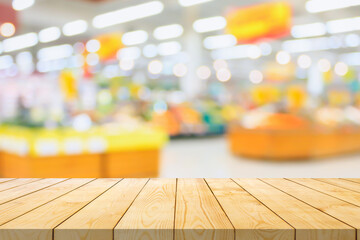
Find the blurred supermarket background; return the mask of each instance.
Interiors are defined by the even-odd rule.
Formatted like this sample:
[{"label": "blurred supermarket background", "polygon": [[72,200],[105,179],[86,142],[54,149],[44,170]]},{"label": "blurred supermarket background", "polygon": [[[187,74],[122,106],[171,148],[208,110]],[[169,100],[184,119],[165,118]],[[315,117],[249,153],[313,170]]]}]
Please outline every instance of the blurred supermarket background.
[{"label": "blurred supermarket background", "polygon": [[313,177],[360,177],[360,156],[360,0],[287,0],[274,1],[252,0],[5,0],[0,1],[0,176],[5,177]]}]

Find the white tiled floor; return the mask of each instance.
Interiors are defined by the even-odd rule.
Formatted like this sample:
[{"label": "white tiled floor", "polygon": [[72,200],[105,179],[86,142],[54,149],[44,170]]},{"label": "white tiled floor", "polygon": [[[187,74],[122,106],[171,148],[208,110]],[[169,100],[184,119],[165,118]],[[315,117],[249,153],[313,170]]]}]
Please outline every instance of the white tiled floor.
[{"label": "white tiled floor", "polygon": [[172,140],[165,148],[162,155],[161,173],[161,177],[167,177],[172,178],[176,177],[193,178],[220,178],[237,177],[241,178],[252,177],[270,177],[274,178],[279,177],[290,177],[294,178],[301,177],[337,177],[360,178],[360,153],[357,155],[342,156],[334,158],[280,163],[257,160],[252,160],[234,156],[229,152],[226,139],[222,137],[216,138]]}]

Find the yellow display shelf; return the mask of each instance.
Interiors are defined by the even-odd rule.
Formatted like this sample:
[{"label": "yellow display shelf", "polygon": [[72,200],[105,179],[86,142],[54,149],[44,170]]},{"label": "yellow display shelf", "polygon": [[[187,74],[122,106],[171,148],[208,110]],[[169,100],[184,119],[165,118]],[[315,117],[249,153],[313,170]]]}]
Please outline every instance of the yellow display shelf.
[{"label": "yellow display shelf", "polygon": [[159,168],[160,150],[167,141],[168,137],[163,131],[149,127],[144,127],[131,130],[112,126],[111,128],[103,127],[94,128],[86,132],[77,132],[71,129],[58,129],[52,130],[36,129],[32,129],[21,127],[0,127],[0,134],[1,152],[0,157],[0,173],[2,177],[37,177],[41,178],[50,177],[158,177]]}]

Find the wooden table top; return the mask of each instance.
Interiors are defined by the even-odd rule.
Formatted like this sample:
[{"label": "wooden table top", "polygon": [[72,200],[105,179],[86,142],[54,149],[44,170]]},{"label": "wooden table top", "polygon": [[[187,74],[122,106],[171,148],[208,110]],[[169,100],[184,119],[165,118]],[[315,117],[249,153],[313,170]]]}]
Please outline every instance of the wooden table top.
[{"label": "wooden table top", "polygon": [[360,240],[360,179],[0,179],[0,240],[120,240],[139,239],[150,240],[155,239],[166,240],[170,239],[243,240],[356,240]]}]

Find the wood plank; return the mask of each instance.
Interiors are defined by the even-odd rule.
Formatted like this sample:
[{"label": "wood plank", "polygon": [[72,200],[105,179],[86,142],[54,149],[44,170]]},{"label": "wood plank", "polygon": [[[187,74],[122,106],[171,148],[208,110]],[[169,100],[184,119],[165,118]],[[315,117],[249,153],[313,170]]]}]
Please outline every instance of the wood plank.
[{"label": "wood plank", "polygon": [[206,181],[235,228],[235,232],[236,240],[256,240],[260,239],[283,240],[287,240],[294,239],[295,231],[292,227],[252,196],[230,179],[206,179]]},{"label": "wood plank", "polygon": [[291,181],[298,183],[303,185],[321,192],[337,198],[353,204],[359,206],[360,206],[360,193],[356,192],[326,183],[322,182],[312,179],[291,179]]},{"label": "wood plank", "polygon": [[281,179],[264,179],[262,180],[273,186],[316,208],[332,216],[353,227],[357,229],[359,235],[360,223],[360,208],[352,204],[343,201],[336,198],[317,191],[304,186],[292,181]]},{"label": "wood plank", "polygon": [[149,179],[124,179],[96,199],[60,225],[54,230],[54,240],[76,240],[80,239],[85,240],[95,239],[108,240],[113,240],[113,230],[116,225],[129,207],[137,195],[141,190],[148,180]]},{"label": "wood plank", "polygon": [[97,179],[65,195],[34,210],[11,221],[1,226],[0,227],[0,239],[25,240],[52,240],[53,236],[53,229],[86,205],[119,181],[118,179]]},{"label": "wood plank", "polygon": [[0,178],[0,183],[2,183],[10,181],[15,180],[15,178]]},{"label": "wood plank", "polygon": [[322,178],[320,179],[316,179],[316,180],[324,182],[337,186],[354,191],[359,192],[360,192],[360,184],[354,182],[348,181],[344,179],[334,179],[326,178]]},{"label": "wood plank", "polygon": [[344,178],[345,180],[354,182],[359,183],[360,183],[360,179],[354,178]]},{"label": "wood plank", "polygon": [[194,239],[215,240],[234,240],[234,229],[226,215],[223,211],[209,188],[203,179],[178,179],[176,203],[175,228],[175,240],[182,240],[184,239],[189,240]]},{"label": "wood plank", "polygon": [[50,186],[66,180],[67,179],[41,179],[41,180],[33,182],[10,189],[4,191],[0,193],[0,204],[2,204],[8,202],[12,200],[26,195],[37,191]]},{"label": "wood plank", "polygon": [[257,179],[234,179],[239,185],[269,208],[296,229],[296,240],[354,240],[356,236],[356,232],[353,228],[322,212],[273,187]]},{"label": "wood plank", "polygon": [[40,178],[19,178],[21,179],[17,179],[0,184],[0,192],[3,191],[13,188],[29,183],[41,180]]},{"label": "wood plank", "polygon": [[114,230],[114,240],[133,239],[162,240],[173,240],[173,234],[175,211],[176,179],[151,179],[141,192]]},{"label": "wood plank", "polygon": [[69,192],[87,183],[94,179],[71,179],[59,183],[41,190],[19,198],[13,201],[8,202],[4,204],[0,205],[0,225],[5,224],[5,223],[14,219],[28,212]]}]

